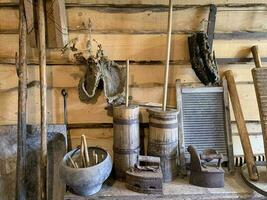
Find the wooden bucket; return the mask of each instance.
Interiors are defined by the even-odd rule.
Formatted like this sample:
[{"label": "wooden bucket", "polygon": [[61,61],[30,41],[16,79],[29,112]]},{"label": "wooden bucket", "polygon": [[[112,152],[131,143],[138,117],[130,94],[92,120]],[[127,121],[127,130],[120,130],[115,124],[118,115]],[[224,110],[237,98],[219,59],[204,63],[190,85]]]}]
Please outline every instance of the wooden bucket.
[{"label": "wooden bucket", "polygon": [[161,167],[162,169],[164,182],[168,182],[173,180],[177,176],[178,172],[177,160],[178,154],[178,119],[177,117],[178,111],[174,110],[169,110],[165,111],[165,112],[159,109],[149,109],[149,127],[148,150],[148,155],[153,156],[157,156],[161,158]]},{"label": "wooden bucket", "polygon": [[119,179],[126,179],[126,172],[129,168],[134,166],[136,164],[140,149],[139,121],[139,107],[134,105],[130,105],[129,107],[121,106],[117,106],[113,108],[113,140],[114,162],[114,166],[116,177]]}]

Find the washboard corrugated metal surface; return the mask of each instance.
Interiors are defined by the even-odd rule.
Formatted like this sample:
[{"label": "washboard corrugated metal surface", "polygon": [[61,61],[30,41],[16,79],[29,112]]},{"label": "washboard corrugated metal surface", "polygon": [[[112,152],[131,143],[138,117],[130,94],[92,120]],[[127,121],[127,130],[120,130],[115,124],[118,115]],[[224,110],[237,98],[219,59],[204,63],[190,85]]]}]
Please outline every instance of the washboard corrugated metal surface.
[{"label": "washboard corrugated metal surface", "polygon": [[180,155],[185,154],[180,157],[185,160],[181,164],[184,162],[184,165],[190,162],[190,156],[187,151],[187,147],[192,144],[200,152],[206,149],[211,148],[216,150],[224,155],[224,161],[230,161],[228,167],[233,169],[233,153],[231,136],[231,132],[228,102],[228,96],[223,87],[195,87],[195,88],[183,86],[181,88],[181,103],[180,107],[181,111],[180,115],[182,123],[181,132],[179,138],[180,139],[182,134],[183,139],[179,142],[183,147],[180,151]]}]

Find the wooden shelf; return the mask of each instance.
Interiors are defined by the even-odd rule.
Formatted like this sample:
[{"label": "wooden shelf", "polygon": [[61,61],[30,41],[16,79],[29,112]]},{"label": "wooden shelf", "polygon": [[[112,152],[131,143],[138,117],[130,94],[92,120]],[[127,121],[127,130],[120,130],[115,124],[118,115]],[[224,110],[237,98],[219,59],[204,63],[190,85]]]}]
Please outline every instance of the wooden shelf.
[{"label": "wooden shelf", "polygon": [[124,182],[116,181],[109,181],[108,183],[104,184],[100,192],[95,195],[86,198],[82,197],[69,193],[65,194],[65,200],[83,200],[87,199],[118,200],[147,199],[166,199],[164,200],[183,199],[198,200],[207,199],[214,199],[218,200],[223,199],[261,199],[265,199],[267,198],[255,192],[246,185],[240,175],[238,171],[234,175],[226,174],[225,177],[225,188],[204,188],[193,186],[188,184],[188,178],[183,179],[178,177],[174,182],[164,184],[164,195],[148,195],[134,192],[130,190],[126,189]]}]

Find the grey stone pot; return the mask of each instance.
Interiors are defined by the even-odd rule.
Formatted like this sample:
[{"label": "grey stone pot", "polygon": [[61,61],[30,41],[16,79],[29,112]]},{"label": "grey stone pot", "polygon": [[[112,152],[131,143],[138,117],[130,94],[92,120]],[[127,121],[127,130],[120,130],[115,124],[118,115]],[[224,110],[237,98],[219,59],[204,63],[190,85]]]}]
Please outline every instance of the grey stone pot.
[{"label": "grey stone pot", "polygon": [[89,167],[83,168],[73,168],[68,165],[68,159],[70,155],[76,163],[80,163],[81,161],[79,157],[80,153],[80,149],[75,149],[67,153],[64,157],[61,163],[60,170],[60,176],[67,186],[68,186],[77,194],[83,196],[89,196],[94,194],[98,192],[101,188],[103,183],[109,176],[111,172],[112,168],[112,161],[111,157],[108,152],[100,148],[96,147],[88,147],[88,149],[90,160],[93,160],[92,152],[95,151],[101,157],[98,164]]}]

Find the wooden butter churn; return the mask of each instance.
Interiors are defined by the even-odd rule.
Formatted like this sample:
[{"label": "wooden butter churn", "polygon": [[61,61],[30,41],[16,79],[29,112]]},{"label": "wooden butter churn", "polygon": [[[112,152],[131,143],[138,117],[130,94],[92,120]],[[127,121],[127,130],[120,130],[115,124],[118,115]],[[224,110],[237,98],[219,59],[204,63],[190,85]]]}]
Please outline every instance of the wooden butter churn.
[{"label": "wooden butter churn", "polygon": [[156,156],[160,157],[161,162],[161,166],[163,174],[163,178],[164,182],[168,182],[173,180],[177,176],[178,170],[177,164],[177,160],[178,152],[177,154],[178,146],[178,110],[166,110],[167,99],[168,79],[171,41],[172,17],[172,10],[173,6],[172,4],[172,0],[169,0],[168,30],[167,47],[167,55],[165,73],[165,77],[163,98],[163,102],[162,109],[154,109],[148,110],[149,114],[149,128],[148,151],[148,155],[152,156]]},{"label": "wooden butter churn", "polygon": [[137,156],[139,155],[140,147],[139,124],[139,106],[135,105],[129,105],[128,97],[129,95],[129,59],[127,62],[127,68],[126,91],[126,105],[115,106],[113,109],[113,140],[114,162],[114,166],[115,170],[116,178],[121,179],[125,179],[126,175],[126,171],[131,167],[134,167],[137,161]]}]

